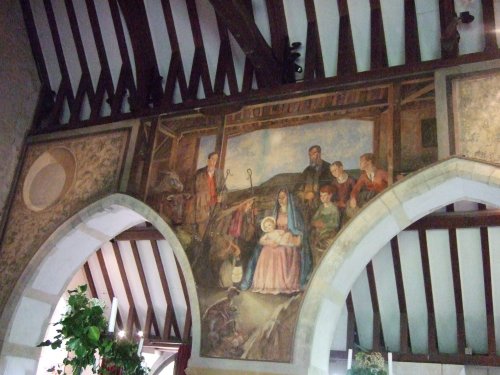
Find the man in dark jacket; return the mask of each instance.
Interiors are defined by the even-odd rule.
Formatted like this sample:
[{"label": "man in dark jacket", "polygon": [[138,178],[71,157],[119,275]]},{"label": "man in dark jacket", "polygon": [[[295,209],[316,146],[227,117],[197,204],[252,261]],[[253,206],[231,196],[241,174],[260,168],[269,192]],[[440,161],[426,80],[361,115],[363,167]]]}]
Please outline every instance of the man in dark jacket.
[{"label": "man in dark jacket", "polygon": [[304,170],[301,177],[301,182],[296,190],[297,192],[297,196],[303,208],[304,218],[307,224],[309,224],[310,219],[319,206],[320,204],[319,193],[321,186],[331,184],[330,163],[321,159],[321,147],[318,145],[313,145],[308,149],[310,163]]}]

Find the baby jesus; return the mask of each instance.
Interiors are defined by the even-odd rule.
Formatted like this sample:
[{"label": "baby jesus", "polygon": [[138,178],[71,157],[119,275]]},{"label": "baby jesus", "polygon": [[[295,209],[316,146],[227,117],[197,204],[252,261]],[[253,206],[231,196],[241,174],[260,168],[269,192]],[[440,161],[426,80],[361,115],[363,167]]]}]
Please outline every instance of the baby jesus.
[{"label": "baby jesus", "polygon": [[300,246],[300,236],[295,236],[290,232],[284,230],[276,229],[276,221],[273,217],[269,216],[262,219],[261,224],[261,228],[264,233],[264,235],[260,238],[259,243],[264,246],[273,246],[271,247],[282,246],[291,247]]}]

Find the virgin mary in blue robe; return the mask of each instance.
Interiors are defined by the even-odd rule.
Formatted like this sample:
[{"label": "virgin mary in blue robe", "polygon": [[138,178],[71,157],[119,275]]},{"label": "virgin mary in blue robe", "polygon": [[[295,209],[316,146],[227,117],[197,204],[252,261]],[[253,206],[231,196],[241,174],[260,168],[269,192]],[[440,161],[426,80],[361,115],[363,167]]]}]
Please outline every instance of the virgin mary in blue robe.
[{"label": "virgin mary in blue robe", "polygon": [[[312,266],[308,235],[305,229],[304,221],[302,215],[296,205],[293,197],[286,188],[284,188],[279,190],[275,202],[273,213],[273,216],[277,221],[281,206],[278,198],[280,193],[285,192],[287,199],[286,205],[287,223],[287,230],[295,236],[299,236],[301,239],[301,245],[297,247],[297,251],[300,251],[300,285],[302,289],[305,286],[309,278]],[[247,290],[251,288],[253,281],[256,266],[262,251],[262,245],[257,244],[249,261],[246,268],[244,277],[241,283],[240,290]]]}]

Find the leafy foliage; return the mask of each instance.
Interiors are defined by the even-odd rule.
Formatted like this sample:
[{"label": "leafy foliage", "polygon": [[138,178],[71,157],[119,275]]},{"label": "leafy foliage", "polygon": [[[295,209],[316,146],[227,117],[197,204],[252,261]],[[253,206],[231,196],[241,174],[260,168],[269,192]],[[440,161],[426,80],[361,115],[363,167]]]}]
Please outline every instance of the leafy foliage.
[{"label": "leafy foliage", "polygon": [[385,364],[384,359],[381,353],[375,352],[372,353],[358,352],[355,357],[354,365],[352,369],[348,370],[347,375],[387,375],[387,371],[385,369]]},{"label": "leafy foliage", "polygon": [[[47,340],[37,345],[40,347],[49,346],[53,349],[61,348],[65,344],[65,350],[74,353],[63,360],[63,365],[71,366],[74,374],[79,374],[82,369],[90,366],[94,374],[109,374],[113,367],[121,369],[123,375],[147,375],[148,369],[142,366],[142,359],[137,353],[138,345],[125,339],[115,340],[113,336],[107,334],[108,323],[104,316],[104,304],[96,299],[89,299],[85,293],[87,289],[87,285],[80,285],[77,289],[68,291],[69,295],[67,311],[55,325],[60,325],[56,336],[51,340]],[[63,371],[58,370],[59,375]]]}]

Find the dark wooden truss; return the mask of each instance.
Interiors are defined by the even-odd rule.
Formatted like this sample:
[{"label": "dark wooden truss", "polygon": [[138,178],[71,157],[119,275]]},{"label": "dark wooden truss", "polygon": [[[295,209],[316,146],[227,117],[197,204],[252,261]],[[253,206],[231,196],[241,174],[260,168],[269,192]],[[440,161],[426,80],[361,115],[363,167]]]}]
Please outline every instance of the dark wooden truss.
[{"label": "dark wooden truss", "polygon": [[[42,84],[32,134],[82,127],[151,115],[191,112],[196,109],[232,104],[238,106],[265,101],[270,97],[293,97],[305,92],[312,94],[326,90],[333,90],[346,83],[373,81],[408,76],[418,73],[431,73],[438,68],[500,57],[494,33],[495,27],[493,0],[482,0],[485,45],[484,51],[466,55],[458,55],[457,51],[443,51],[441,59],[421,62],[415,4],[413,0],[404,0],[405,50],[404,65],[388,67],[381,6],[379,0],[370,0],[371,36],[370,70],[363,72],[357,72],[349,9],[345,0],[337,0],[340,19],[337,76],[325,78],[324,55],[331,52],[321,46],[315,5],[314,1],[304,0],[307,23],[307,35],[302,48],[304,59],[304,78],[303,82],[291,83],[283,78],[289,68],[286,58],[290,43],[282,0],[269,0],[265,1],[271,37],[269,45],[263,37],[254,21],[251,1],[245,0],[220,1],[210,0],[209,5],[215,11],[220,42],[215,80],[210,79],[206,50],[215,46],[205,45],[200,26],[200,11],[195,0],[185,0],[194,44],[194,55],[192,61],[183,61],[180,42],[185,39],[175,22],[171,2],[167,0],[160,0],[166,27],[164,38],[170,45],[171,55],[166,76],[160,76],[158,62],[166,59],[155,50],[150,24],[143,0],[109,0],[109,6],[121,61],[117,83],[112,81],[112,65],[106,53],[103,35],[105,31],[98,17],[95,0],[85,0],[90,30],[98,57],[99,76],[96,84],[92,83],[90,68],[95,62],[90,61],[82,40],[83,28],[71,0],[64,0],[67,20],[71,27],[71,35],[62,35],[53,8],[54,0],[43,1],[61,79],[57,84],[51,83],[40,39],[29,0],[20,0],[34,57]],[[62,38],[72,38],[81,74],[78,85],[72,88],[68,71],[68,60],[64,53]],[[230,34],[245,54],[243,84],[238,88],[235,73],[235,59]],[[439,1],[442,34],[453,21],[454,0]],[[180,92],[181,102],[174,103],[174,92]],[[189,80],[184,75],[185,66],[191,66]],[[90,107],[90,115],[83,117],[85,106]],[[200,88],[204,93],[202,97],[198,95]],[[227,84],[228,93],[223,90]]]},{"label": "dark wooden truss", "polygon": [[[157,242],[165,238],[155,229],[151,227],[131,228],[111,240],[112,253],[104,258],[102,248],[96,252],[97,261],[93,266],[86,262],[83,269],[91,295],[95,297],[105,294],[111,299],[115,296],[118,288],[124,290],[126,297],[124,305],[129,307],[125,314],[120,315],[120,308],[117,317],[117,324],[118,330],[124,330],[129,335],[139,331],[144,331],[145,346],[166,347],[176,347],[183,343],[188,345],[191,340],[191,312],[185,279],[176,259],[175,264],[187,310],[182,318],[185,322],[182,333],[178,322],[181,316],[176,311],[172,295],[172,288],[167,279],[166,268]],[[151,249],[150,257],[154,260],[156,266],[155,277],[160,282],[165,308],[165,316],[158,316],[159,309],[154,307],[150,284],[151,278],[146,277],[144,259],[137,245],[137,241],[148,241]],[[126,251],[132,252],[132,257],[128,256],[129,261],[133,258],[133,267],[137,272],[140,282],[133,284],[129,281],[130,266],[125,267],[123,259]],[[144,302],[136,296],[143,296],[146,303],[145,316],[139,314],[138,305]],[[99,291],[94,280],[98,277],[103,279],[105,290]],[[111,281],[110,273],[114,273],[115,283]],[[163,320],[163,329],[160,329],[159,319]],[[130,246],[118,246],[126,242]],[[116,282],[117,275],[120,282]]]}]

